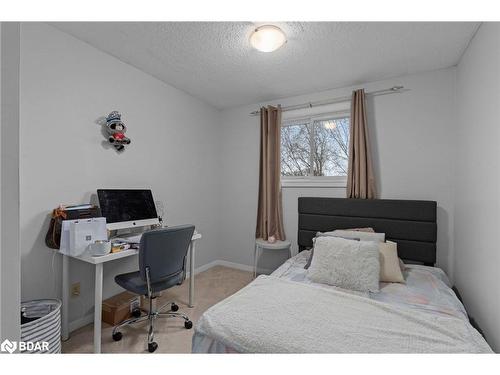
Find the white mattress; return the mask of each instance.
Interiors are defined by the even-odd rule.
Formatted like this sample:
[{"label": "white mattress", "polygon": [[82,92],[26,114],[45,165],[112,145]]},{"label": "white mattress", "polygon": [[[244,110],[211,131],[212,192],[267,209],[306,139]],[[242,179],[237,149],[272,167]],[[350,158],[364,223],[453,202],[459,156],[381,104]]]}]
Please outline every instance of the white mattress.
[{"label": "white mattress", "polygon": [[[407,265],[404,273],[406,284],[392,283],[381,283],[379,293],[364,294],[340,289],[341,291],[364,296],[377,301],[439,315],[449,315],[468,321],[465,309],[452,290],[449,280],[445,273],[440,268],[415,265]],[[307,278],[307,272],[304,268],[309,256],[309,251],[303,251],[286,262],[270,275],[294,282],[310,284],[319,288],[338,289],[332,286],[314,283]],[[234,349],[196,331],[193,340],[193,352],[202,353],[227,353],[236,352]]]}]

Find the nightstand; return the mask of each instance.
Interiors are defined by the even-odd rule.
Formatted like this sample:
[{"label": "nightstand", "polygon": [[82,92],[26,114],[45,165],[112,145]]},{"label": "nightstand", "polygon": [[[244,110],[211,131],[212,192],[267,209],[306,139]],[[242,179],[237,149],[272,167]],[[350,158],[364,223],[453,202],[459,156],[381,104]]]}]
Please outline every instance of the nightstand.
[{"label": "nightstand", "polygon": [[288,258],[292,257],[291,256],[291,242],[287,240],[281,241],[277,241],[273,243],[270,243],[260,238],[255,240],[254,259],[254,279],[257,274],[257,264],[258,258],[261,252],[265,250],[273,250],[271,251],[280,250],[288,250]]}]

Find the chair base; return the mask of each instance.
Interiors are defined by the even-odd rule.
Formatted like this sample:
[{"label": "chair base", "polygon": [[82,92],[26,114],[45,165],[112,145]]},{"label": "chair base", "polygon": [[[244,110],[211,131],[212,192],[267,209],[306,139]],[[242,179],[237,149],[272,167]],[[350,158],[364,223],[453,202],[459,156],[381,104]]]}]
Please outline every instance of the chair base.
[{"label": "chair base", "polygon": [[[122,338],[122,334],[119,330],[124,327],[147,320],[149,321],[148,338],[148,351],[152,353],[158,348],[158,344],[154,340],[154,323],[157,318],[180,318],[184,319],[184,327],[187,329],[191,329],[193,325],[188,316],[181,312],[176,312],[180,309],[175,302],[171,301],[163,305],[154,312],[152,308],[152,297],[149,301],[150,309],[148,310],[140,309],[140,317],[136,311],[135,316],[122,322],[114,327],[112,333],[112,337],[114,341],[120,341]],[[167,306],[170,309],[166,310]]]}]

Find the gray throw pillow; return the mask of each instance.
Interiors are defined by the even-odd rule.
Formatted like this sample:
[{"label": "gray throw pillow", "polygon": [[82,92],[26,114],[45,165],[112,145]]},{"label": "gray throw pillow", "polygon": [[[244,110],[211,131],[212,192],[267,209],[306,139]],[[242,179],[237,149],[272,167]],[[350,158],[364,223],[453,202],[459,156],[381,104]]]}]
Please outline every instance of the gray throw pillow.
[{"label": "gray throw pillow", "polygon": [[338,229],[331,232],[320,232],[318,236],[330,236],[356,240],[366,241],[385,242],[385,233],[380,233],[356,231],[351,230],[347,229],[346,230]]}]

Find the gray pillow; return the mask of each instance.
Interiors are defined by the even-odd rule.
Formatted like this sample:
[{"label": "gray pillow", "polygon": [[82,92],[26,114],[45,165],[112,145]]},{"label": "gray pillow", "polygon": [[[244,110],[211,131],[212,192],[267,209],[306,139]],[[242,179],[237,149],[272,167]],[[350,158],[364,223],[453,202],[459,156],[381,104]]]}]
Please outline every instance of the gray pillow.
[{"label": "gray pillow", "polygon": [[315,252],[308,270],[308,276],[311,281],[335,286],[340,288],[364,292],[379,292],[380,264],[379,243],[371,241],[357,241],[334,237],[317,237],[315,243],[314,248]]},{"label": "gray pillow", "polygon": [[380,233],[366,232],[350,230],[338,229],[330,232],[319,232],[316,236],[328,236],[339,237],[349,239],[353,239],[365,241],[385,242],[385,233]]}]

